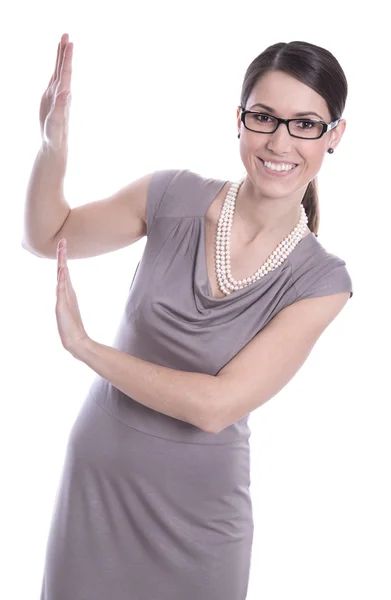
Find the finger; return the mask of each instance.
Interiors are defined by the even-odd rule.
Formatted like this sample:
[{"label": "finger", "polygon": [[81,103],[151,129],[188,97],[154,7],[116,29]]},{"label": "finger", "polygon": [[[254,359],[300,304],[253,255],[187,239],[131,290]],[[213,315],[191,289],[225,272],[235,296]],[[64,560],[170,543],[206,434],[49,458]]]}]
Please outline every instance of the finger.
[{"label": "finger", "polygon": [[61,268],[59,272],[59,274],[56,289],[56,293],[57,297],[63,299],[65,292],[65,284],[66,286],[65,279],[66,281],[65,273],[65,269]]},{"label": "finger", "polygon": [[57,90],[57,94],[65,91],[70,92],[71,81],[72,67],[73,43],[69,42],[64,50],[61,68],[60,73],[60,78]]},{"label": "finger", "polygon": [[57,67],[57,66],[59,59],[60,50],[61,42],[60,42],[57,47],[57,54],[55,67],[50,79],[48,86],[48,89],[52,84],[55,79],[56,79]]},{"label": "finger", "polygon": [[56,64],[55,79],[58,83],[60,76],[61,68],[63,57],[64,51],[69,38],[68,34],[63,34],[60,41],[59,53],[57,59]]},{"label": "finger", "polygon": [[57,279],[59,278],[60,270],[61,268],[66,267],[66,254],[64,251],[64,243],[63,239],[61,239],[58,245],[57,250]]},{"label": "finger", "polygon": [[75,293],[72,286],[70,279],[69,269],[66,267],[62,267],[61,270],[60,279],[61,285],[62,283],[61,291],[64,297],[67,301],[71,301],[72,297]]},{"label": "finger", "polygon": [[67,293],[74,293],[74,290],[72,284],[69,270],[67,260],[67,251],[66,246],[62,249],[63,259],[63,264],[62,268],[64,272],[65,286]]},{"label": "finger", "polygon": [[57,249],[57,281],[59,281],[61,266],[62,268],[61,257],[61,246],[59,242]]},{"label": "finger", "polygon": [[69,292],[71,287],[69,269],[68,270],[67,257],[67,253],[66,240],[65,242],[65,246],[62,247],[62,255],[64,276],[65,284],[65,288],[67,292]]},{"label": "finger", "polygon": [[70,278],[70,275],[68,267],[66,267],[65,266],[64,271],[65,289],[67,294],[70,299],[72,292],[74,292]]}]

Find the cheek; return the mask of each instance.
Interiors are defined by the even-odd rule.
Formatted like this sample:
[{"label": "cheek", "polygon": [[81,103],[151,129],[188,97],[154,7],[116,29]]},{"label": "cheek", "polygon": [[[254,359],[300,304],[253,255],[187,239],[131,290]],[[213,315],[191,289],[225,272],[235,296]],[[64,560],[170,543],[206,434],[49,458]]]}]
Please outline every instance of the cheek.
[{"label": "cheek", "polygon": [[256,144],[251,142],[251,140],[244,138],[243,140],[241,135],[241,139],[239,141],[239,151],[242,161],[247,164],[252,161],[256,160],[256,156],[261,155],[262,151],[260,148],[260,143]]},{"label": "cheek", "polygon": [[248,160],[249,152],[248,146],[245,142],[244,140],[239,140],[240,143],[239,148],[239,152],[241,159],[244,164],[247,164]]},{"label": "cheek", "polygon": [[307,170],[316,171],[321,167],[324,157],[324,151],[325,153],[324,147],[319,145],[318,147],[314,146],[309,148],[305,147],[301,149],[298,149],[298,156],[301,156],[303,163]]},{"label": "cheek", "polygon": [[308,158],[308,162],[309,168],[313,171],[318,172],[320,169],[322,165],[324,158],[324,152],[322,148],[319,152],[313,154]]}]

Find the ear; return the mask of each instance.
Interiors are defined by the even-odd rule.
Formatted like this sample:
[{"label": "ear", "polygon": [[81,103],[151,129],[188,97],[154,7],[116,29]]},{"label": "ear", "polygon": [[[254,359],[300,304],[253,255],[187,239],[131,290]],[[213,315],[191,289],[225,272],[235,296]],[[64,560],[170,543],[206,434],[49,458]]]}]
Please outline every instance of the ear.
[{"label": "ear", "polygon": [[338,124],[331,132],[331,136],[329,145],[331,145],[334,149],[337,147],[341,140],[343,134],[346,128],[346,119],[341,119]]},{"label": "ear", "polygon": [[237,109],[237,126],[238,132],[240,131],[241,127],[241,106],[238,106]]}]

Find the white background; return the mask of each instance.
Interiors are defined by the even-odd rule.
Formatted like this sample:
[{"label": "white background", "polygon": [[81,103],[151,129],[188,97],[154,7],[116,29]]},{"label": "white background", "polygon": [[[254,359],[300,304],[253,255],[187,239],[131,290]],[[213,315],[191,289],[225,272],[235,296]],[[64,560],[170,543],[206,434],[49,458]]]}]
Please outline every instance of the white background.
[{"label": "white background", "polygon": [[[243,175],[236,124],[236,109],[246,68],[269,44],[301,40],[323,46],[337,56],[349,83],[345,133],[333,156],[326,154],[319,177],[321,220],[319,240],[327,249],[345,260],[354,285],[354,297],[321,337],[301,370],[278,395],[251,415],[252,484],[255,530],[248,600],[329,600],[366,599],[387,600],[391,597],[390,488],[389,291],[390,148],[389,31],[382,2],[348,8],[343,2],[318,3],[204,2],[60,2],[14,2],[0,13],[1,42],[1,260],[1,467],[3,490],[1,500],[3,560],[1,594],[6,599],[39,599],[49,525],[69,432],[96,373],[62,349],[55,318],[56,261],[38,258],[22,248],[24,202],[28,179],[41,141],[38,117],[39,103],[54,67],[58,42],[63,32],[69,33],[74,49],[69,154],[65,193],[71,208],[107,196],[132,180],[157,169],[188,168],[207,177],[235,180]],[[95,340],[111,346],[134,272],[145,246],[145,238],[123,250],[90,259],[68,262],[87,333]],[[146,128],[142,117],[153,110],[153,124]]]}]

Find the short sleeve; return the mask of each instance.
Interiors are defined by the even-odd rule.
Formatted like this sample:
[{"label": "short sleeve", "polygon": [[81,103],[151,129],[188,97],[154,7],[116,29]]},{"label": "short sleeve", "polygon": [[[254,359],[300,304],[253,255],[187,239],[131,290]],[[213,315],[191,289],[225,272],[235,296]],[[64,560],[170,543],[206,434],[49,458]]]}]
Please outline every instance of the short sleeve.
[{"label": "short sleeve", "polygon": [[157,171],[153,174],[148,186],[147,203],[146,213],[147,227],[147,236],[148,236],[152,227],[161,202],[167,189],[175,175],[181,171],[174,169],[169,170],[161,170]]},{"label": "short sleeve", "polygon": [[312,279],[311,284],[302,291],[297,288],[298,295],[297,300],[307,298],[316,297],[334,294],[342,292],[350,292],[350,299],[353,295],[353,289],[352,280],[346,266],[346,262],[341,260],[338,264],[334,265],[330,268],[323,270],[322,274]]}]

